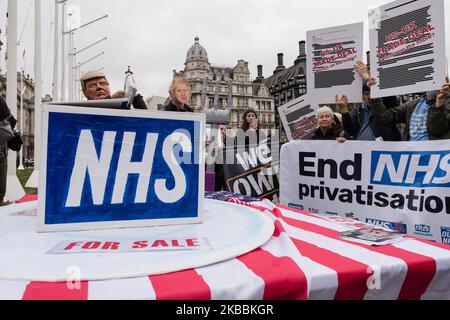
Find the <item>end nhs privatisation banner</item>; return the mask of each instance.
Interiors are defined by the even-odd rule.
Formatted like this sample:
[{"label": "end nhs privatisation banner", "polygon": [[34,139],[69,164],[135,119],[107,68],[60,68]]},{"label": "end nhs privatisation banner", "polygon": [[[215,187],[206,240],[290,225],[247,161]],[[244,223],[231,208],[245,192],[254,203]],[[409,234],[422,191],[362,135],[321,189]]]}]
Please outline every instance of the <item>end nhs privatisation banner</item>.
[{"label": "end nhs privatisation banner", "polygon": [[280,190],[280,202],[285,205],[319,214],[337,215],[392,229],[400,230],[410,235],[450,244],[450,140],[415,142],[373,142],[349,141],[342,144],[332,141],[293,141],[283,146],[281,153]]},{"label": "end nhs privatisation banner", "polygon": [[62,106],[46,106],[43,110],[42,158],[39,193],[38,231],[55,231],[115,228],[192,223],[202,222],[204,182],[204,167],[203,160],[204,148],[203,137],[205,118],[200,114],[183,114],[175,113],[85,108]]}]

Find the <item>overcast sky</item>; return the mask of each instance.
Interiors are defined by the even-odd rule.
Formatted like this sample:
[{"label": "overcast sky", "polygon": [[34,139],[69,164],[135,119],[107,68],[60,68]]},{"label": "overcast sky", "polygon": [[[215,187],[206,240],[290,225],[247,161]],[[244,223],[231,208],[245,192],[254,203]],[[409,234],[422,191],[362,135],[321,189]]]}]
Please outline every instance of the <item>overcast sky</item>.
[{"label": "overcast sky", "polygon": [[[124,73],[130,64],[139,90],[145,97],[153,95],[166,96],[173,69],[183,70],[187,52],[197,35],[207,51],[210,63],[231,66],[235,66],[239,59],[248,60],[252,78],[256,77],[258,64],[264,65],[264,76],[269,78],[277,64],[277,53],[284,53],[284,66],[291,66],[298,55],[298,41],[306,39],[306,31],[363,21],[368,29],[367,8],[383,5],[391,0],[342,0],[338,1],[324,0],[303,1],[295,0],[177,0],[155,1],[133,0],[69,0],[67,7],[76,6],[80,8],[82,24],[107,14],[108,18],[77,31],[75,35],[75,47],[81,49],[107,36],[106,41],[77,55],[78,62],[84,62],[104,50],[105,54],[82,67],[82,72],[103,67],[108,77],[113,91],[123,88]],[[33,74],[34,0],[20,0],[18,7],[18,37],[22,40],[18,49],[18,64],[20,69],[22,63],[21,53],[26,49],[26,59],[25,68],[27,73]],[[43,94],[50,93],[53,73],[53,36],[54,0],[42,0],[43,24],[43,67],[44,79]],[[2,31],[1,40],[5,42],[6,7],[8,1],[2,0],[0,4],[0,27]],[[450,21],[446,22],[447,56],[450,56]],[[445,0],[446,5],[445,12],[446,17],[450,17],[450,0]],[[369,49],[368,30],[365,30],[365,50]],[[1,67],[3,73],[5,68],[4,55],[5,45],[2,52]]]}]

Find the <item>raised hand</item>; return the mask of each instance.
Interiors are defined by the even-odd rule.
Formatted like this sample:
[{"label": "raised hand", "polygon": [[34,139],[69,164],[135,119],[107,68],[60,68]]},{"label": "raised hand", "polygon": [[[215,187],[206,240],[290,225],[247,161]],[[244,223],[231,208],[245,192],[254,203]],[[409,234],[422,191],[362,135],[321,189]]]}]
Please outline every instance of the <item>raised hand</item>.
[{"label": "raised hand", "polygon": [[348,104],[348,98],[344,95],[340,97],[337,94],[336,97],[336,103],[338,111],[342,113],[349,112],[347,102]]},{"label": "raised hand", "polygon": [[444,106],[446,98],[449,95],[450,91],[450,83],[448,77],[446,77],[446,82],[439,91],[439,92],[436,99],[436,107],[440,107],[439,108]]},{"label": "raised hand", "polygon": [[357,61],[355,65],[355,71],[360,75],[362,79],[367,81],[370,77],[370,75],[367,68],[366,64],[361,61]]},{"label": "raised hand", "polygon": [[376,80],[374,78],[370,77],[367,79],[367,85],[370,87],[376,84]]}]

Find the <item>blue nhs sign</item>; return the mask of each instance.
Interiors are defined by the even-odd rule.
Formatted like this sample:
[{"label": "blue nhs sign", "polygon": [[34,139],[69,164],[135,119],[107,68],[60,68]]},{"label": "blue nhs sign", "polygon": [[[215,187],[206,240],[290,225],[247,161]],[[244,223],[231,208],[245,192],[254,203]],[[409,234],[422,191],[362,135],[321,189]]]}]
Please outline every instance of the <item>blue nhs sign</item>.
[{"label": "blue nhs sign", "polygon": [[372,151],[371,160],[371,184],[398,186],[417,187],[421,188],[426,187],[450,187],[450,150],[443,150],[439,151],[404,151],[400,152],[388,151]]},{"label": "blue nhs sign", "polygon": [[205,118],[203,114],[196,114],[84,108],[65,106],[44,106],[42,124],[42,143],[40,181],[39,188],[38,231],[54,231],[82,230],[196,223],[202,223],[204,182],[204,138]]}]

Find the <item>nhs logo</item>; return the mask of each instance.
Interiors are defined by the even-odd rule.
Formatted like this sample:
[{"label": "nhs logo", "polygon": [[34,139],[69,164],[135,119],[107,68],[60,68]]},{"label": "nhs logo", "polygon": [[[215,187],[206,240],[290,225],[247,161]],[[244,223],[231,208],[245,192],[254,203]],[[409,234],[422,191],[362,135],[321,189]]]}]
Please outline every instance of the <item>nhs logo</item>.
[{"label": "nhs logo", "polygon": [[420,233],[430,233],[431,231],[431,227],[427,225],[420,224],[416,224],[415,227],[415,232]]},{"label": "nhs logo", "polygon": [[204,115],[196,114],[100,109],[71,107],[67,106],[45,106],[43,110],[42,129],[42,149],[39,194],[38,231],[53,231],[82,230],[196,223],[202,223],[204,183]]},{"label": "nhs logo", "polygon": [[395,223],[395,222],[379,220],[370,218],[366,218],[366,223],[387,229],[388,229],[402,233],[407,233],[407,225],[402,223]]},{"label": "nhs logo", "polygon": [[450,245],[450,227],[446,227],[442,226],[441,229],[441,237],[442,243],[449,245]]},{"label": "nhs logo", "polygon": [[445,150],[441,151],[401,152],[377,151],[372,151],[371,172],[371,184],[397,186],[420,187],[450,187],[450,150]]}]

